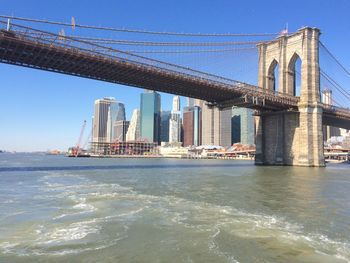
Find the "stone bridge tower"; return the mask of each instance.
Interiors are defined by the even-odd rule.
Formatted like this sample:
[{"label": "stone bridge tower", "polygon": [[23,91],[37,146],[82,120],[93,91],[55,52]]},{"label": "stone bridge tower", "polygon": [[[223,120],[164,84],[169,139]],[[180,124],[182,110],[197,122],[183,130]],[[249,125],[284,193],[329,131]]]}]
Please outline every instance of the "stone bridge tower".
[{"label": "stone bridge tower", "polygon": [[[279,88],[278,92],[287,95],[296,96],[295,65],[298,58],[301,60],[301,78],[300,99],[297,110],[274,112],[261,111],[257,113],[256,120],[256,164],[281,165],[318,166],[324,166],[322,119],[322,109],[320,103],[320,81],[319,58],[319,39],[320,33],[319,29],[306,27],[289,36],[284,35],[268,43],[259,44],[259,86],[266,90],[274,90],[277,83]],[[278,79],[275,79],[274,71],[278,64]]]}]

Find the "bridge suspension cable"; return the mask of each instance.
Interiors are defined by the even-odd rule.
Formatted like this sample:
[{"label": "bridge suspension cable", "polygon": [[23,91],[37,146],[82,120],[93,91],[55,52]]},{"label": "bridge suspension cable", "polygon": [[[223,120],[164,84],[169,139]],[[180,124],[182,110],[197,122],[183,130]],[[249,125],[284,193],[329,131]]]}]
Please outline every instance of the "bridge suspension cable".
[{"label": "bridge suspension cable", "polygon": [[320,41],[319,42],[320,44],[324,49],[330,56],[342,69],[349,77],[350,75],[350,71],[345,68],[345,67],[328,48]]},{"label": "bridge suspension cable", "polygon": [[[320,51],[322,51],[320,59],[322,67],[320,67],[320,71],[322,79],[321,78],[321,83],[323,82],[325,88],[330,88],[333,92],[332,99],[335,103],[344,107],[348,107],[350,100],[350,93],[348,88],[347,88],[349,84],[348,79],[349,81],[350,72],[344,65],[326,46],[326,45],[319,41]],[[326,68],[327,72],[324,69]],[[338,102],[342,102],[341,104]]]},{"label": "bridge suspension cable", "polygon": [[216,53],[229,52],[242,51],[255,50],[257,49],[254,47],[249,48],[249,47],[246,48],[240,48],[228,49],[224,49],[204,50],[182,50],[184,51],[178,50],[171,51],[163,50],[146,51],[134,50],[123,50],[123,51],[134,54],[184,54],[207,53]]},{"label": "bridge suspension cable", "polygon": [[73,35],[65,35],[78,40],[85,40],[91,42],[89,43],[106,44],[126,45],[147,46],[195,46],[193,47],[200,46],[231,46],[240,45],[238,46],[245,45],[256,45],[265,41],[240,41],[218,42],[165,42],[147,41],[125,40],[120,40],[109,38],[105,38],[89,37]]},{"label": "bridge suspension cable", "polygon": [[0,18],[10,19],[30,22],[47,24],[58,25],[67,27],[71,27],[73,26],[79,28],[91,29],[96,30],[101,30],[118,32],[131,33],[143,34],[160,35],[176,36],[201,37],[243,37],[241,36],[250,37],[273,36],[278,36],[280,33],[187,33],[179,32],[155,31],[135,29],[121,28],[104,27],[100,26],[95,26],[83,25],[74,23],[74,25],[71,23],[60,22],[47,20],[35,19],[21,17],[2,15],[0,15]]},{"label": "bridge suspension cable", "polygon": [[235,42],[164,42],[146,41],[124,40],[107,39],[86,37],[76,36],[72,35],[73,38],[78,39],[87,40],[91,42],[97,43],[108,44],[129,45],[148,46],[224,46],[245,45],[255,45],[263,42],[265,41],[257,41]]},{"label": "bridge suspension cable", "polygon": [[328,82],[334,87],[343,95],[350,101],[350,93],[348,92],[338,83],[326,73],[322,70],[321,71],[321,75],[326,78]]}]

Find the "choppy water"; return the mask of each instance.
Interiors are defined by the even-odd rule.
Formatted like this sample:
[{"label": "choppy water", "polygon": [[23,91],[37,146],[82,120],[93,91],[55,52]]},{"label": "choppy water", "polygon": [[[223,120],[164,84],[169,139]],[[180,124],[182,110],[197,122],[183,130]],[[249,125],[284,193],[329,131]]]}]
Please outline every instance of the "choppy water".
[{"label": "choppy water", "polygon": [[350,262],[350,165],[330,165],[326,168],[256,167],[250,162],[215,160],[127,159],[81,159],[52,156],[17,154],[0,154],[0,262],[249,262]]}]

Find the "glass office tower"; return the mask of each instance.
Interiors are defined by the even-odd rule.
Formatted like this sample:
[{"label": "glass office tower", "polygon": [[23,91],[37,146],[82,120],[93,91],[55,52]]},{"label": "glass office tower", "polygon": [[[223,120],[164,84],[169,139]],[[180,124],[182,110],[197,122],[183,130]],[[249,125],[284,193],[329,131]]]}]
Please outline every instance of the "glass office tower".
[{"label": "glass office tower", "polygon": [[233,143],[252,144],[254,144],[254,123],[253,110],[247,108],[233,107],[232,112],[232,139]]},{"label": "glass office tower", "polygon": [[171,115],[171,112],[169,111],[161,111],[161,127],[160,138],[161,142],[169,142],[169,123]]},{"label": "glass office tower", "polygon": [[140,133],[142,139],[147,141],[152,142],[160,143],[160,107],[161,105],[160,96],[157,92],[151,91],[146,91],[141,94],[140,113]]}]

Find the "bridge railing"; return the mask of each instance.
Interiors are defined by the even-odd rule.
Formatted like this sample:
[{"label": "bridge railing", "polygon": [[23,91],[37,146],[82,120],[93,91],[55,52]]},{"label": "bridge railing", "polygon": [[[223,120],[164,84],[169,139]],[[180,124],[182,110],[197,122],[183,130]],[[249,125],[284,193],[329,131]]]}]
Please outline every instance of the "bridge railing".
[{"label": "bridge railing", "polygon": [[345,108],[332,105],[328,104],[326,104],[322,103],[322,107],[323,109],[328,111],[331,112],[336,113],[336,114],[350,117],[350,108]]},{"label": "bridge railing", "polygon": [[[24,26],[17,24],[11,24],[11,28],[9,32],[15,33],[14,37],[27,41],[35,42],[39,44],[47,44],[45,45],[60,47],[72,51],[88,53],[94,56],[98,56],[104,59],[108,58],[114,60],[125,63],[130,63],[139,66],[144,66],[166,73],[174,75],[180,75],[183,77],[191,78],[195,81],[201,81],[206,82],[212,85],[217,85],[246,94],[248,93],[253,96],[275,99],[285,100],[292,104],[298,103],[298,98],[296,97],[269,90],[264,90],[256,86],[246,83],[230,79],[220,76],[169,63],[149,58],[90,42],[85,40],[77,39],[71,36],[66,36],[63,34],[57,34]],[[0,20],[0,25],[2,24],[5,30],[7,26],[7,22]]]}]

